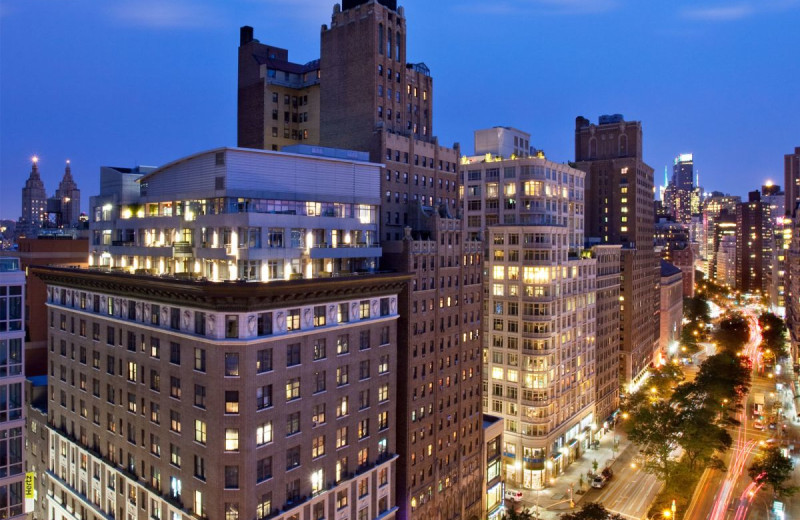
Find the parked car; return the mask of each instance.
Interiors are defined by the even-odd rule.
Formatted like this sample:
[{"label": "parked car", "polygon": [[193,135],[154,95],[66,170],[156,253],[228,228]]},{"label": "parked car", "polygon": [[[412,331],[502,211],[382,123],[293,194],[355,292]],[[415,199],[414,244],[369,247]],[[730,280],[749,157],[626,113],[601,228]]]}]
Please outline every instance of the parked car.
[{"label": "parked car", "polygon": [[606,467],[608,468],[603,469],[601,473],[593,478],[591,485],[594,488],[600,489],[604,487],[608,480],[610,480],[613,475],[613,471],[610,467]]},{"label": "parked car", "polygon": [[601,475],[596,475],[598,476],[595,476],[591,483],[592,488],[601,489],[606,485],[607,479]]},{"label": "parked car", "polygon": [[522,491],[510,489],[506,489],[505,494],[505,499],[510,500],[514,502],[519,502],[523,499],[523,495]]},{"label": "parked car", "polygon": [[757,419],[757,420],[754,421],[753,426],[755,429],[759,430],[763,430],[764,428],[763,422],[762,421]]}]

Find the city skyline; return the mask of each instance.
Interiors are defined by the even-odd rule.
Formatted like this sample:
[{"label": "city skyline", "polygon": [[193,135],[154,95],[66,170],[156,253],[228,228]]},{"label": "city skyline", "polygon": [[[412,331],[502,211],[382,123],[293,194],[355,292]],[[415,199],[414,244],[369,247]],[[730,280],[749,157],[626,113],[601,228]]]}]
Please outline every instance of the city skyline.
[{"label": "city skyline", "polygon": [[[658,172],[679,153],[694,152],[703,187],[742,195],[768,178],[781,185],[782,157],[794,147],[790,114],[800,112],[800,102],[791,93],[791,78],[800,74],[782,49],[796,48],[800,37],[781,29],[799,18],[798,2],[742,3],[727,7],[701,6],[640,7],[623,1],[590,2],[574,1],[477,4],[402,2],[409,15],[409,62],[424,60],[436,78],[437,136],[445,147],[460,142],[462,154],[472,153],[472,130],[500,125],[517,127],[532,134],[531,145],[543,149],[551,161],[573,161],[571,130],[576,116],[583,115],[594,121],[600,114],[617,113],[642,122],[646,136],[643,156]],[[262,41],[290,49],[290,60],[304,63],[319,57],[319,26],[330,23],[332,4],[329,0],[308,0],[291,10],[286,2],[172,2],[168,8],[152,3],[125,4],[114,7],[88,2],[78,6],[37,2],[1,4],[2,47],[16,49],[0,58],[0,131],[4,137],[0,146],[0,218],[17,219],[21,213],[19,191],[30,168],[30,157],[37,154],[48,195],[53,195],[67,159],[72,160],[73,174],[83,193],[97,193],[99,166],[163,165],[173,157],[236,143],[236,51],[240,25],[253,25]],[[741,38],[742,33],[769,33],[771,38]],[[632,87],[619,88],[621,78],[637,78]],[[530,49],[530,58],[521,60],[517,49]],[[604,33],[626,34],[626,38],[603,38]],[[563,37],[576,34],[598,35],[580,39]],[[603,45],[590,42],[601,37]]]}]

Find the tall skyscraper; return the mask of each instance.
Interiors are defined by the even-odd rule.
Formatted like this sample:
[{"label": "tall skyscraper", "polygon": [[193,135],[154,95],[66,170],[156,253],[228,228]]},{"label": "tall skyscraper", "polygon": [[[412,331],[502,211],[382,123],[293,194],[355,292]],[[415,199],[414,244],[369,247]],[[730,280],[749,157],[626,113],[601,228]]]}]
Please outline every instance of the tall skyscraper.
[{"label": "tall skyscraper", "polygon": [[506,426],[503,449],[506,481],[517,488],[542,489],[588,449],[599,426],[596,414],[596,300],[597,260],[584,253],[584,172],[543,158],[498,159],[478,156],[462,166],[465,176],[465,214],[468,234],[486,234],[484,269],[488,277],[484,284],[486,297],[484,320],[484,411],[503,417]]},{"label": "tall skyscraper", "polygon": [[72,227],[78,224],[80,215],[81,205],[81,198],[80,191],[72,176],[70,161],[67,160],[63,177],[54,196],[60,201],[60,219],[63,227]]},{"label": "tall skyscraper", "polygon": [[665,193],[666,199],[665,204],[668,209],[669,216],[677,222],[688,224],[691,220],[692,213],[699,212],[698,204],[699,200],[694,181],[694,173],[693,156],[690,152],[689,154],[680,154],[674,159],[672,180],[671,180]]},{"label": "tall skyscraper", "polygon": [[793,216],[796,212],[797,205],[800,200],[800,147],[796,147],[793,153],[784,155],[784,178],[785,200],[785,209],[788,215]]},{"label": "tall skyscraper", "polygon": [[660,269],[659,260],[653,249],[654,229],[653,169],[642,160],[642,127],[640,122],[625,121],[622,115],[601,116],[596,126],[583,117],[576,118],[575,145],[576,167],[586,172],[586,236],[599,244],[622,244],[621,273],[621,306],[620,329],[621,342],[620,379],[624,391],[632,391],[643,378],[654,357],[659,337],[659,293]]},{"label": "tall skyscraper", "polygon": [[[370,161],[384,164],[381,177],[380,238],[383,253],[381,266],[412,273],[412,283],[400,299],[400,370],[398,438],[398,518],[426,519],[438,515],[441,519],[483,517],[481,373],[482,243],[466,240],[458,217],[459,149],[440,146],[433,132],[433,80],[430,69],[423,63],[407,60],[407,27],[404,10],[393,0],[350,0],[334,7],[330,24],[322,26],[319,68],[319,141],[320,145],[368,152]],[[260,136],[251,119],[239,123],[239,142],[257,143],[271,132],[270,115]],[[240,64],[240,91],[251,84]],[[280,78],[281,67],[265,65],[266,73],[271,67]],[[240,96],[240,118],[247,117]],[[251,89],[257,96],[268,87]],[[256,138],[242,138],[252,130]]]},{"label": "tall skyscraper", "polygon": [[703,234],[706,242],[700,244],[700,256],[705,259],[705,275],[710,278],[716,278],[717,255],[721,237],[730,228],[731,223],[735,229],[735,221],[736,209],[741,200],[739,196],[726,195],[720,192],[714,192],[703,202],[702,217]]},{"label": "tall skyscraper", "polygon": [[789,244],[791,233],[785,234],[784,218],[786,214],[785,203],[785,194],[780,185],[775,184],[771,181],[767,181],[761,188],[761,198],[765,215],[765,235],[763,239],[764,281],[765,291],[768,296],[770,305],[779,309],[784,307],[786,260],[785,254]]},{"label": "tall skyscraper", "polygon": [[678,189],[689,191],[693,190],[695,186],[694,181],[694,175],[693,154],[690,153],[686,154],[680,154],[675,158],[673,168],[673,182]]},{"label": "tall skyscraper", "polygon": [[768,226],[769,210],[761,201],[760,191],[749,192],[748,201],[738,205],[736,216],[736,288],[743,292],[762,293],[767,289],[765,273],[765,246],[764,242],[769,240],[771,233]]},{"label": "tall skyscraper", "polygon": [[0,437],[2,441],[2,464],[3,470],[0,476],[0,517],[12,519],[25,518],[23,486],[26,468],[23,464],[23,452],[25,434],[24,393],[25,374],[24,367],[24,346],[25,332],[23,324],[25,304],[24,294],[25,280],[25,272],[20,269],[19,259],[13,258],[0,258],[0,350],[3,356],[0,366],[0,392],[3,397],[3,412],[0,416]]},{"label": "tall skyscraper", "polygon": [[27,179],[21,195],[22,205],[22,212],[18,232],[29,235],[34,233],[44,225],[47,219],[47,196],[44,184],[40,176],[37,157],[33,157],[31,171],[28,179]]},{"label": "tall skyscraper", "polygon": [[793,153],[784,155],[784,173],[785,211],[788,218],[787,223],[789,248],[786,253],[785,285],[786,321],[790,338],[792,360],[797,363],[800,346],[800,220],[797,216],[797,207],[800,202],[800,147],[796,147]]}]

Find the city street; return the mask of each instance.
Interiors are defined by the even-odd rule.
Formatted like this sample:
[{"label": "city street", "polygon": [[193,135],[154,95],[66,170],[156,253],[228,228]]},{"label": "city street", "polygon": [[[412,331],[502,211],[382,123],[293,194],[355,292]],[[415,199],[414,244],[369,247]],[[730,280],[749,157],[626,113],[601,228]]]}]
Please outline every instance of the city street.
[{"label": "city street", "polygon": [[[637,451],[636,447],[628,442],[620,426],[615,433],[609,432],[601,438],[599,448],[585,453],[582,458],[573,463],[564,474],[560,476],[552,486],[540,491],[523,491],[523,501],[515,505],[517,509],[525,508],[534,513],[538,510],[541,520],[558,519],[561,513],[570,511],[570,490],[579,490],[580,475],[584,475],[583,493],[575,492],[573,496],[576,510],[585,502],[600,502],[611,511],[620,514],[627,519],[642,519],[663,485],[655,477],[644,472],[639,467],[632,467]],[[590,488],[586,475],[592,468],[592,460],[597,460],[600,468],[610,466],[615,474],[602,489]],[[618,440],[618,452],[613,449],[615,435]],[[507,507],[515,507],[513,503],[506,501]]]},{"label": "city street", "polygon": [[[751,480],[746,471],[762,445],[774,443],[788,448],[793,446],[793,439],[798,438],[798,423],[793,420],[796,416],[791,392],[787,389],[780,391],[776,389],[775,379],[760,373],[758,363],[754,362],[751,388],[744,408],[738,415],[741,425],[731,432],[735,442],[731,449],[723,458],[727,471],[705,470],[684,518],[691,520],[718,520],[771,519],[770,512],[772,500],[767,489],[762,489]],[[756,361],[756,350],[761,338],[756,318],[751,311],[747,312],[751,328],[751,336],[744,350],[744,354]],[[757,428],[754,412],[756,400],[763,400],[765,408],[763,415],[766,419]],[[789,499],[786,511],[800,515],[800,500]],[[786,418],[777,417],[775,430],[769,428],[769,419],[779,407]],[[781,427],[786,423],[786,431]]]}]

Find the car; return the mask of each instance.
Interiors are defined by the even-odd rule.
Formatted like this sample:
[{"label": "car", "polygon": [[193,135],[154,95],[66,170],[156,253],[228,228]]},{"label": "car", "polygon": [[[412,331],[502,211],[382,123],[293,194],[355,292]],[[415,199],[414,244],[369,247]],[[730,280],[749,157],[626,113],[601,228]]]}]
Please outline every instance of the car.
[{"label": "car", "polygon": [[517,490],[510,489],[506,489],[505,494],[505,499],[510,500],[514,502],[518,502],[522,501],[523,497],[523,493],[521,491]]},{"label": "car", "polygon": [[758,430],[763,430],[764,428],[763,422],[760,420],[755,420],[753,424],[753,427]]},{"label": "car", "polygon": [[776,422],[770,422],[768,425],[768,429],[772,430],[776,430],[777,429],[777,425]]},{"label": "car", "polygon": [[594,488],[600,489],[610,480],[613,475],[613,470],[609,467],[605,467],[599,475],[597,475],[592,479],[591,486]]}]

